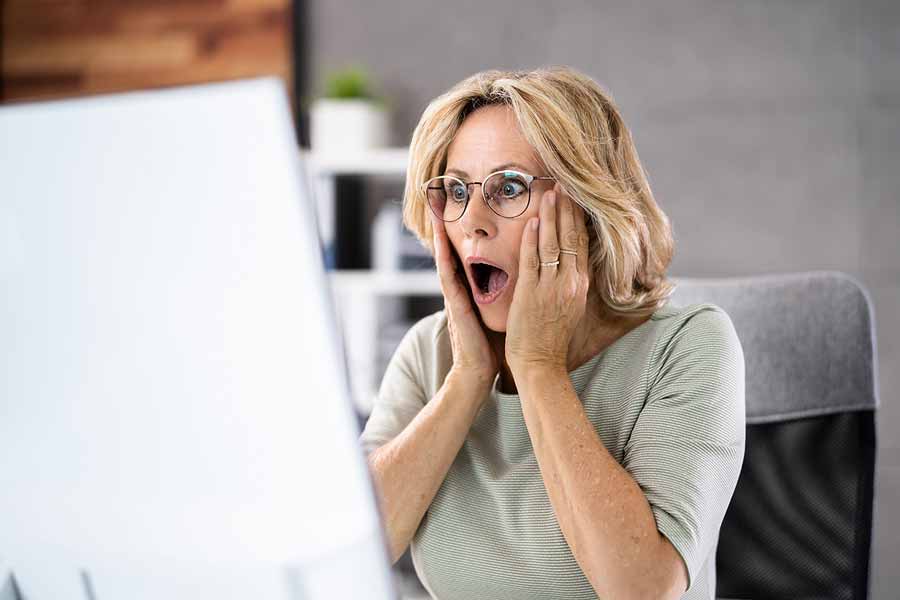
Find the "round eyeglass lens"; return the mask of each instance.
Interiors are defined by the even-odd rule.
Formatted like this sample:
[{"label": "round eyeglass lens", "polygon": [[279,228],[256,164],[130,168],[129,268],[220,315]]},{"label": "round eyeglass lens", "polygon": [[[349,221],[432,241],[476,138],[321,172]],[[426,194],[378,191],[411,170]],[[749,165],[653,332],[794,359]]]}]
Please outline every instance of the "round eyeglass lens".
[{"label": "round eyeglass lens", "polygon": [[488,179],[484,181],[483,188],[484,195],[490,207],[499,215],[506,217],[516,217],[523,213],[527,208],[529,200],[529,182],[523,174],[513,171],[503,171],[491,175]]},{"label": "round eyeglass lens", "polygon": [[447,176],[440,176],[428,181],[426,185],[426,195],[429,206],[436,216],[446,221],[454,221],[461,217],[466,205],[468,192],[466,186],[461,180]]}]

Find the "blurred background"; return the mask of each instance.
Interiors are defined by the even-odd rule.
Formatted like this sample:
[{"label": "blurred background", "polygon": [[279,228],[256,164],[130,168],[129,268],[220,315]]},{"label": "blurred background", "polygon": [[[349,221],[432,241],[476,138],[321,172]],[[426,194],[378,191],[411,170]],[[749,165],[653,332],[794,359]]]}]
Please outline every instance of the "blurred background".
[{"label": "blurred background", "polygon": [[[867,288],[875,311],[880,399],[871,588],[873,598],[895,598],[900,579],[896,566],[900,548],[900,208],[900,4],[889,0],[691,0],[632,3],[455,1],[424,0],[392,5],[355,0],[0,0],[0,102],[11,103],[267,75],[282,77],[294,102],[298,135],[315,192],[326,255],[345,329],[357,408],[363,422],[387,360],[409,324],[442,305],[428,257],[399,226],[399,208],[409,136],[428,101],[461,79],[481,69],[568,64],[587,73],[611,92],[631,129],[658,202],[673,222],[677,247],[670,274],[680,277],[724,277],[826,269],[848,272]],[[409,574],[408,556],[396,568]]]}]

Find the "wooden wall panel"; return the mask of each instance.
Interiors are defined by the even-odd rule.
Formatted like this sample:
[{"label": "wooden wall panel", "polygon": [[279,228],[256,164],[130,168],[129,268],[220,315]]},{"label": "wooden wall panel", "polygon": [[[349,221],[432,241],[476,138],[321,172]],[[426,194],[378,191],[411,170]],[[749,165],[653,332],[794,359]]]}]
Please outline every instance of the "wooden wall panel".
[{"label": "wooden wall panel", "polygon": [[65,97],[266,75],[280,75],[292,91],[291,0],[0,0],[0,100],[7,101]]}]

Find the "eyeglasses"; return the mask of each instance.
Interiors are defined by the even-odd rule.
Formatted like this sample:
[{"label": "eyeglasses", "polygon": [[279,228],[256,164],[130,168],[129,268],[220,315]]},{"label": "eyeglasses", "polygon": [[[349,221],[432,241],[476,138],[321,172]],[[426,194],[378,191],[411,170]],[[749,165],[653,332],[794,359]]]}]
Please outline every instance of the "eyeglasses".
[{"label": "eyeglasses", "polygon": [[470,199],[469,186],[477,184],[482,186],[482,193],[488,207],[499,216],[507,218],[514,218],[524,213],[530,204],[532,183],[536,180],[556,180],[547,176],[535,176],[511,170],[504,170],[489,174],[482,183],[476,181],[467,183],[456,177],[450,176],[438,176],[428,180],[423,185],[429,206],[436,216],[446,222],[456,221],[462,217]]}]

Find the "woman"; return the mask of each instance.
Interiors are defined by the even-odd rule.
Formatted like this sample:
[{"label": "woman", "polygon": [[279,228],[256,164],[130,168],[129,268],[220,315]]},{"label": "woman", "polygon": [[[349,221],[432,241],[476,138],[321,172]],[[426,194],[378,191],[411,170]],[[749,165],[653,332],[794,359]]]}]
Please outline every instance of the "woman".
[{"label": "woman", "polygon": [[404,222],[434,252],[446,309],[420,321],[405,336],[388,366],[372,413],[361,438],[378,493],[393,561],[409,546],[418,575],[434,598],[714,598],[717,533],[737,481],[745,448],[743,351],[728,315],[712,303],[675,308],[666,302],[675,287],[665,278],[673,247],[670,223],[653,198],[628,131],[610,98],[589,78],[567,67],[523,72],[484,71],[464,80],[428,105],[413,135],[405,195]]}]

